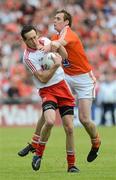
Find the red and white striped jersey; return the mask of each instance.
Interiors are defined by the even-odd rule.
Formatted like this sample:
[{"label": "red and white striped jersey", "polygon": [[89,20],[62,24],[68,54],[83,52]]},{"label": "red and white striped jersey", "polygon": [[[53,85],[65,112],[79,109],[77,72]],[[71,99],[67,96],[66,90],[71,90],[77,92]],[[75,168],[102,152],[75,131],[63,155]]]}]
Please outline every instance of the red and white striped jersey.
[{"label": "red and white striped jersey", "polygon": [[[23,58],[23,62],[32,74],[36,71],[41,70],[42,70],[42,64],[43,58],[45,54],[45,52],[40,50],[30,49],[32,48],[28,48],[26,49],[25,49]],[[33,74],[33,81],[37,89],[38,89],[50,86],[58,83],[64,79],[65,77],[64,72],[62,68],[63,67],[59,67],[56,71],[52,77],[47,83],[44,83],[40,82]],[[48,38],[43,37],[39,39],[38,39],[40,43],[43,43],[43,45],[46,45],[51,42],[50,41]]]}]

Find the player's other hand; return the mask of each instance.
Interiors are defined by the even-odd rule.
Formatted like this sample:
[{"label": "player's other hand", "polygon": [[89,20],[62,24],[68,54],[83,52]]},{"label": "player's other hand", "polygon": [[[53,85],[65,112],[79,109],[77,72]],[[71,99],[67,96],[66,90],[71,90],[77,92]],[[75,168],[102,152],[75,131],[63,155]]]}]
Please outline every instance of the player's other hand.
[{"label": "player's other hand", "polygon": [[53,56],[54,63],[58,65],[59,66],[63,65],[62,64],[62,57],[57,53],[56,52],[54,58]]},{"label": "player's other hand", "polygon": [[52,52],[57,52],[57,51],[60,47],[61,46],[60,42],[56,41],[52,41],[51,44],[51,48]]},{"label": "player's other hand", "polygon": [[40,46],[38,49],[42,51],[46,52],[46,53],[51,51],[51,44],[47,44],[49,45]]}]

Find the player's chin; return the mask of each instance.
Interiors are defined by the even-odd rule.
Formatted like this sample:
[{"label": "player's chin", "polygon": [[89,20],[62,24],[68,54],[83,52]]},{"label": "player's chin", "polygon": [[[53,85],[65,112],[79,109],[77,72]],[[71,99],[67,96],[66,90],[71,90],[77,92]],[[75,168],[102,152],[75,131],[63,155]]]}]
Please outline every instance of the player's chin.
[{"label": "player's chin", "polygon": [[31,48],[36,49],[37,49],[37,45],[36,44],[32,44]]},{"label": "player's chin", "polygon": [[29,48],[36,50],[37,49],[36,46],[30,46]]}]

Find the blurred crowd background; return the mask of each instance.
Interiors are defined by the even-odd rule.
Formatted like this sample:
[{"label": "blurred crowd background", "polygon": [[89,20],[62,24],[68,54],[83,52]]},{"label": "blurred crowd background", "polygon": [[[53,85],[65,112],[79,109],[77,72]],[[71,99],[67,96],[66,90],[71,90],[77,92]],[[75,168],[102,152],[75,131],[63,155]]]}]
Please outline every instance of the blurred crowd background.
[{"label": "blurred crowd background", "polygon": [[21,98],[35,100],[35,101],[39,99],[35,88],[28,72],[24,67],[22,63],[22,59],[24,47],[24,45],[21,40],[20,33],[21,28],[25,24],[31,24],[36,25],[41,36],[45,36],[50,37],[54,31],[53,22],[53,18],[56,11],[60,9],[65,9],[70,12],[73,18],[73,23],[72,27],[74,31],[78,34],[81,39],[86,51],[88,57],[91,64],[92,64],[94,73],[97,78],[97,84],[96,88],[97,98],[96,102],[100,105],[100,104],[109,103],[115,105],[116,101],[116,1],[114,0],[48,0],[19,0],[21,1],[13,0],[0,0],[0,99],[4,100],[8,98],[12,99],[15,98]]}]

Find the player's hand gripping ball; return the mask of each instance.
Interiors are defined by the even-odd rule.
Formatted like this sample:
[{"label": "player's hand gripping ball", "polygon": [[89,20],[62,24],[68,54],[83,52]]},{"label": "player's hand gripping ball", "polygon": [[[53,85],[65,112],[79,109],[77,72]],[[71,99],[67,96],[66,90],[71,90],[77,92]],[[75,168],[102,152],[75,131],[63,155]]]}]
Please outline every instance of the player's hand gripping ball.
[{"label": "player's hand gripping ball", "polygon": [[51,68],[52,67],[54,63],[54,59],[56,56],[54,53],[50,52],[48,53],[44,56],[42,64],[43,64],[43,68],[46,70]]}]

